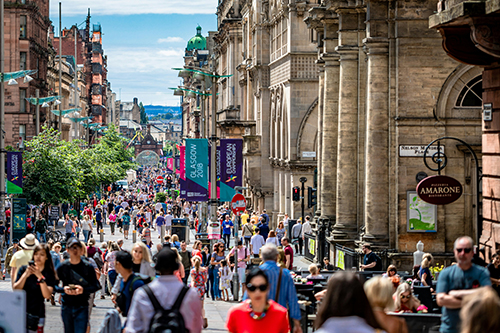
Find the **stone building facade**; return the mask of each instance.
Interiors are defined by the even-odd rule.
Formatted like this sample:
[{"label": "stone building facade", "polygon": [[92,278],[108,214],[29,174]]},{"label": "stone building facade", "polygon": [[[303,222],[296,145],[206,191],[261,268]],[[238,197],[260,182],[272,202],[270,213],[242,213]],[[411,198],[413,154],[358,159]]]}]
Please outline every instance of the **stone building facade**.
[{"label": "stone building facade", "polygon": [[219,80],[217,120],[221,138],[244,138],[244,183],[248,205],[255,210],[261,211],[266,209],[274,224],[287,212],[293,219],[300,217],[300,204],[294,204],[291,197],[292,187],[301,185],[299,179],[305,176],[308,180],[305,186],[314,186],[314,170],[316,166],[318,101],[317,96],[318,74],[316,63],[316,46],[311,40],[303,20],[312,4],[301,1],[246,1],[227,0],[219,2],[217,13],[218,19],[218,31],[215,36],[219,75],[233,75]]},{"label": "stone building facade", "polygon": [[14,72],[22,70],[38,70],[33,76],[34,80],[25,84],[22,79],[17,79],[18,85],[5,85],[5,145],[17,149],[21,140],[28,140],[36,134],[35,123],[35,106],[29,104],[25,98],[34,97],[36,89],[40,89],[40,97],[48,97],[49,89],[47,82],[47,70],[50,51],[48,45],[48,39],[47,32],[50,25],[48,0],[35,0],[24,3],[18,2],[5,2],[4,26],[5,50],[5,72]]},{"label": "stone building facade", "polygon": [[482,77],[482,87],[478,86],[476,99],[483,108],[482,135],[482,192],[483,196],[482,219],[478,225],[480,243],[486,245],[486,260],[490,259],[491,254],[500,251],[500,123],[500,0],[475,1],[455,0],[439,1],[437,8],[438,13],[429,17],[429,26],[433,29],[437,29],[443,37],[443,47],[449,57],[469,66],[474,65],[481,67]]},{"label": "stone building facade", "polygon": [[463,196],[452,204],[437,207],[434,223],[435,232],[416,232],[409,220],[412,213],[412,201],[408,202],[416,188],[418,173],[437,174],[424,166],[421,147],[440,137],[449,136],[466,140],[481,157],[481,101],[476,98],[478,88],[481,84],[481,70],[477,67],[464,65],[446,56],[441,46],[442,40],[438,32],[428,28],[428,18],[436,9],[438,0],[370,0],[342,1],[326,0],[310,9],[305,21],[309,29],[311,40],[318,44],[317,62],[319,72],[317,125],[319,129],[318,159],[319,197],[316,217],[321,231],[325,229],[332,256],[334,244],[357,248],[364,242],[370,242],[376,249],[391,252],[390,257],[402,268],[411,268],[412,262],[411,255],[420,239],[425,245],[425,251],[444,257],[453,250],[453,241],[460,235],[475,235],[477,222],[474,211],[475,166],[465,148],[453,141],[443,142],[448,165],[441,173],[460,180],[464,188]]}]

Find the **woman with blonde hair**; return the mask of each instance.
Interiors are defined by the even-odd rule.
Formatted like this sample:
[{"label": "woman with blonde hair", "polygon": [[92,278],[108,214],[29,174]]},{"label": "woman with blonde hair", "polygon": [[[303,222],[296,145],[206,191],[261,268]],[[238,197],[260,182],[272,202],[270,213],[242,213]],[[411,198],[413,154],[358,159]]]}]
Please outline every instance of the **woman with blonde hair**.
[{"label": "woman with blonde hair", "polygon": [[495,332],[500,332],[500,299],[495,291],[491,288],[488,287],[479,289],[478,291],[464,298],[462,302],[462,308],[460,312],[461,326],[461,333],[472,333]]},{"label": "woman with blonde hair", "polygon": [[398,312],[411,312],[416,313],[418,308],[420,305],[420,301],[416,298],[414,296],[411,289],[410,285],[406,283],[402,283],[404,284],[399,285],[394,295],[395,311]]},{"label": "woman with blonde hair", "polygon": [[421,266],[419,272],[420,279],[423,286],[427,286],[431,287],[431,292],[434,292],[434,289],[432,287],[432,275],[429,268],[431,265],[433,260],[433,256],[429,253],[425,253],[423,256]]},{"label": "woman with blonde hair", "polygon": [[392,297],[393,293],[393,286],[390,280],[379,276],[369,279],[364,285],[364,289],[373,311],[378,322],[387,333],[408,333],[408,328],[404,319],[388,315],[386,313],[394,309],[394,301]]},{"label": "woman with blonde hair", "polygon": [[305,278],[313,280],[316,279],[324,279],[323,275],[319,274],[319,269],[317,265],[313,263],[309,265],[308,270],[311,273]]},{"label": "woman with blonde hair", "polygon": [[[133,261],[132,268],[133,272],[143,276],[148,276],[153,279],[156,275],[156,272],[153,266],[153,261],[152,261],[149,248],[142,242],[136,242],[133,247],[131,252]],[[112,289],[113,298],[119,293],[121,283],[123,279],[121,275],[118,275]]]}]

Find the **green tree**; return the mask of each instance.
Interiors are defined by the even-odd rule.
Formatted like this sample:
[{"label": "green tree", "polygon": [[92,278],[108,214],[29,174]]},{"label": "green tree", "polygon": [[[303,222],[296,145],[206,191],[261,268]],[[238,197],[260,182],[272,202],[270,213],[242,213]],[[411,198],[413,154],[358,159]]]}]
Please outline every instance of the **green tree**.
[{"label": "green tree", "polygon": [[59,132],[51,128],[45,127],[43,131],[31,140],[26,142],[26,149],[23,153],[24,164],[23,169],[24,178],[23,183],[23,191],[29,203],[38,205],[42,203],[53,204],[57,204],[65,200],[72,200],[76,195],[81,182],[81,176],[72,161],[80,149],[75,142],[69,142],[59,139]]},{"label": "green tree", "polygon": [[146,113],[145,109],[142,102],[141,101],[139,105],[140,111],[141,124],[147,124],[148,122],[148,117]]}]

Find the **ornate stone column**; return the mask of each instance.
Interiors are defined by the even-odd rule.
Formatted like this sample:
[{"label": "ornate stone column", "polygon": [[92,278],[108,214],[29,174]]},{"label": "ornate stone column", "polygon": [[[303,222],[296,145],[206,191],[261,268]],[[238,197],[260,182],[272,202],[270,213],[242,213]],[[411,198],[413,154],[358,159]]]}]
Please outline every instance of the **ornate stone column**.
[{"label": "ornate stone column", "polygon": [[[322,185],[321,178],[323,167],[321,149],[322,149],[323,135],[323,123],[324,101],[324,62],[322,58],[317,61],[319,73],[318,86],[319,86],[318,97],[318,128],[317,161],[317,194],[322,193]],[[315,220],[318,220],[321,215],[321,201],[318,197],[315,215]]]},{"label": "ornate stone column", "polygon": [[340,67],[338,113],[337,180],[336,221],[333,234],[335,240],[340,239],[353,242],[356,236],[357,230],[357,179],[358,115],[358,10],[344,8],[336,10],[339,22],[339,44],[336,49],[340,56]]},{"label": "ornate stone column", "polygon": [[380,37],[371,37],[364,40],[367,57],[367,105],[366,109],[367,115],[366,133],[365,192],[365,233],[362,238],[365,241],[378,243],[382,245],[388,243],[389,223],[389,111],[388,46],[388,38]]},{"label": "ornate stone column", "polygon": [[339,56],[334,50],[335,46],[338,45],[336,20],[330,19],[325,20],[324,39],[324,47],[325,53],[321,56],[325,62],[324,77],[323,127],[322,136],[321,158],[322,162],[322,169],[320,181],[322,191],[320,192],[321,212],[320,223],[327,223],[335,220],[336,211],[337,185],[337,150],[338,128],[338,110],[339,88]]}]

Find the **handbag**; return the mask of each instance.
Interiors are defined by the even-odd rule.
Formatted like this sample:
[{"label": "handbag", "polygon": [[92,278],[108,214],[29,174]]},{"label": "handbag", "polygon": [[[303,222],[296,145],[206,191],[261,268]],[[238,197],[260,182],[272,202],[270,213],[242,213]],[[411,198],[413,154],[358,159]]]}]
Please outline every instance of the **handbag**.
[{"label": "handbag", "polygon": [[76,233],[80,233],[81,232],[81,228],[80,227],[76,227],[75,230]]},{"label": "handbag", "polygon": [[37,331],[40,318],[37,316],[27,313],[26,325],[27,329],[33,331]]}]

